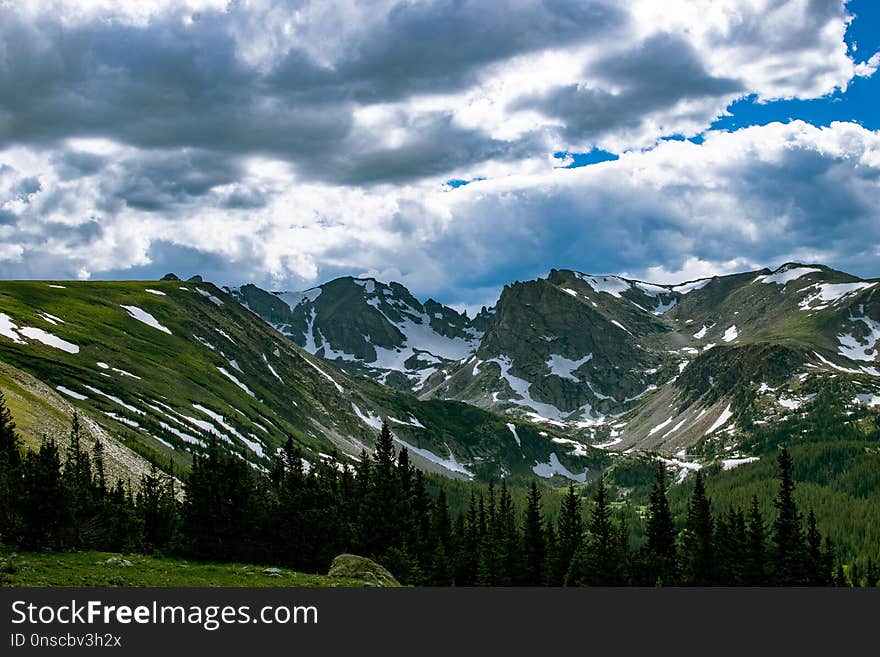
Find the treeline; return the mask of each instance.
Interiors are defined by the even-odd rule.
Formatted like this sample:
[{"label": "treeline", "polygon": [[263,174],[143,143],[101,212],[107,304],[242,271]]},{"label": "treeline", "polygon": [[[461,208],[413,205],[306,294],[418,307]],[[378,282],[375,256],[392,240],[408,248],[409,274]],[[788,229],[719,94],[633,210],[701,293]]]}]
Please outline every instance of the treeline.
[{"label": "treeline", "polygon": [[[779,454],[780,480],[775,519],[768,525],[754,499],[750,509],[714,513],[699,472],[683,530],[677,531],[667,502],[665,469],[660,465],[645,514],[645,535],[640,545],[631,545],[626,515],[613,511],[602,479],[587,510],[575,486],[569,486],[556,519],[544,517],[541,492],[533,482],[524,509],[518,509],[505,482],[471,494],[465,511],[452,517],[443,488],[429,496],[423,473],[411,465],[406,449],[396,454],[389,429],[384,426],[372,455],[363,452],[354,470],[317,462],[309,468],[291,441],[278,453],[268,474],[256,472],[248,463],[211,443],[205,455],[196,455],[182,496],[172,477],[154,470],[143,477],[136,493],[120,482],[107,486],[100,442],[87,450],[75,419],[68,448],[63,456],[52,439],[45,439],[39,449],[22,455],[12,419],[0,397],[0,534],[5,542],[29,549],[89,549],[183,555],[205,560],[274,563],[309,572],[325,572],[336,555],[348,551],[377,559],[406,584],[447,586],[770,585],[848,585],[852,582],[835,558],[834,546],[820,535],[812,512],[804,519],[794,503],[790,458],[784,449]],[[877,568],[868,563],[854,583],[878,582]]]}]

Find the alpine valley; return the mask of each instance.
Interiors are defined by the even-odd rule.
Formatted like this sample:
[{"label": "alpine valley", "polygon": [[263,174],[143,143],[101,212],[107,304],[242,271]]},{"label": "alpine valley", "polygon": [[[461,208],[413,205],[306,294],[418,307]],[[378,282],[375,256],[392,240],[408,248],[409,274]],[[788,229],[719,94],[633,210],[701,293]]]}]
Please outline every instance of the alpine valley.
[{"label": "alpine valley", "polygon": [[743,449],[756,430],[808,415],[830,393],[854,423],[880,404],[880,281],[860,279],[822,266],[789,263],[783,267],[668,285],[554,269],[546,278],[506,285],[496,305],[471,318],[431,299],[421,303],[401,284],[343,277],[304,292],[267,292],[251,284],[225,291],[199,279],[150,282],[4,282],[0,287],[0,349],[2,384],[20,429],[30,442],[66,423],[75,408],[82,414],[86,428],[112,445],[111,461],[137,475],[151,461],[189,466],[191,449],[203,449],[211,435],[259,469],[268,466],[272,453],[291,435],[309,459],[353,463],[371,445],[384,417],[388,419],[397,443],[408,448],[417,466],[451,477],[486,480],[537,475],[559,483],[588,481],[624,455],[652,451],[667,460],[680,477],[711,462],[728,469],[756,458]]}]

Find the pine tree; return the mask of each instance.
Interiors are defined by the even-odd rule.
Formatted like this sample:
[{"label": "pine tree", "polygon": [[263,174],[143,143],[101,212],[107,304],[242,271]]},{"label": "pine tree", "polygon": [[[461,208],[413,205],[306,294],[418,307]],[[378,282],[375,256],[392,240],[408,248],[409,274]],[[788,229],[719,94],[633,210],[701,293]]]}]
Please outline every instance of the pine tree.
[{"label": "pine tree", "polygon": [[564,579],[564,574],[562,579],[557,579],[554,573],[560,561],[559,552],[559,547],[556,528],[551,518],[547,518],[545,522],[545,529],[544,529],[546,549],[546,554],[544,566],[544,580],[543,584],[547,586],[557,586],[561,585]]},{"label": "pine tree", "polygon": [[103,499],[107,493],[107,489],[103,455],[103,446],[100,440],[97,438],[93,446],[92,461],[94,468],[94,479],[93,486],[96,492],[98,499]]},{"label": "pine tree", "polygon": [[431,584],[435,586],[450,586],[453,582],[453,573],[450,561],[452,553],[452,527],[445,490],[441,488],[433,508],[432,517],[433,550],[431,568]]},{"label": "pine tree", "polygon": [[694,489],[688,504],[686,521],[683,537],[681,561],[682,579],[683,583],[693,586],[707,586],[715,583],[713,539],[713,522],[711,512],[711,503],[706,494],[701,471],[696,471]]},{"label": "pine tree", "polygon": [[386,421],[383,425],[379,436],[376,441],[372,461],[369,486],[361,508],[360,529],[361,542],[367,555],[381,560],[384,553],[391,548],[401,548],[404,542],[400,528],[407,523],[403,516],[402,493],[400,478],[397,469],[392,435]]},{"label": "pine tree", "polygon": [[747,532],[747,539],[746,558],[743,567],[743,574],[744,584],[751,586],[763,586],[767,584],[766,561],[766,534],[764,521],[759,508],[757,496],[753,496],[749,513]]},{"label": "pine tree", "polygon": [[502,583],[508,585],[522,585],[523,567],[522,540],[517,521],[517,510],[506,482],[502,481],[501,490],[499,497],[498,512],[496,518],[501,538],[500,545],[502,557],[501,563]]},{"label": "pine tree", "polygon": [[528,494],[528,498],[523,525],[523,567],[522,584],[529,586],[538,586],[543,585],[545,580],[546,538],[544,534],[544,525],[542,516],[541,495],[536,484],[533,480]]},{"label": "pine tree", "polygon": [[73,523],[69,497],[66,493],[62,480],[60,456],[55,441],[45,436],[38,451],[28,453],[23,465],[23,480],[21,504],[21,523],[20,532],[23,546],[30,549],[40,549],[47,548],[58,550],[66,547],[65,539]]},{"label": "pine tree", "polygon": [[587,539],[570,567],[567,581],[571,585],[609,586],[619,584],[621,579],[621,556],[619,548],[619,540],[608,501],[606,484],[603,477],[599,478],[593,500],[593,505],[587,525]]},{"label": "pine tree", "polygon": [[483,536],[481,548],[480,567],[478,573],[478,584],[482,586],[497,586],[502,584],[503,554],[502,556],[503,535],[499,526],[494,481],[489,481],[485,503],[481,503],[481,524],[483,528]]},{"label": "pine tree", "polygon": [[92,475],[90,457],[81,444],[82,432],[78,414],[74,412],[62,479],[73,515],[73,522],[68,528],[70,535],[64,542],[74,546],[81,547],[94,546],[95,514],[95,492]]},{"label": "pine tree", "polygon": [[824,586],[826,583],[826,577],[823,571],[824,564],[822,556],[822,537],[818,529],[815,515],[812,508],[808,512],[806,543],[807,548],[806,559],[806,582],[811,586]]},{"label": "pine tree", "polygon": [[726,543],[718,547],[721,552],[728,585],[733,586],[741,586],[744,582],[744,565],[748,549],[748,543],[746,521],[742,510],[731,507],[728,511],[726,521],[727,528]]},{"label": "pine tree", "polygon": [[779,491],[773,503],[778,513],[773,525],[771,560],[774,583],[780,586],[793,586],[805,584],[804,562],[805,549],[800,516],[794,500],[794,483],[792,474],[793,466],[791,458],[787,450],[782,448],[778,457],[780,480]]},{"label": "pine tree", "polygon": [[865,570],[865,587],[874,588],[880,585],[880,568],[878,568],[877,563],[869,556],[867,559]]},{"label": "pine tree", "polygon": [[[570,484],[562,503],[558,523],[557,552],[552,577],[552,583],[556,585],[562,584],[568,572],[574,557],[581,548],[584,542],[584,525],[582,513],[582,503],[579,495],[576,491],[573,484]],[[604,482],[600,481],[600,485],[604,487]]]},{"label": "pine tree", "polygon": [[11,538],[15,535],[17,524],[18,508],[22,489],[22,460],[20,448],[20,442],[12,415],[6,404],[5,398],[0,391],[0,538]]},{"label": "pine tree", "polygon": [[160,473],[154,464],[149,474],[142,475],[141,484],[136,499],[135,506],[138,517],[143,527],[143,547],[148,552],[159,552],[170,544],[174,531],[176,519],[176,501],[173,496],[173,479]]},{"label": "pine tree", "polygon": [[833,541],[827,534],[824,538],[821,559],[824,586],[832,586],[836,585],[835,578],[835,550]]},{"label": "pine tree", "polygon": [[676,581],[677,567],[677,560],[675,540],[675,530],[666,495],[666,475],[664,463],[658,463],[656,478],[650,496],[646,532],[646,542],[642,549],[641,562],[646,584],[667,585],[674,585]]}]

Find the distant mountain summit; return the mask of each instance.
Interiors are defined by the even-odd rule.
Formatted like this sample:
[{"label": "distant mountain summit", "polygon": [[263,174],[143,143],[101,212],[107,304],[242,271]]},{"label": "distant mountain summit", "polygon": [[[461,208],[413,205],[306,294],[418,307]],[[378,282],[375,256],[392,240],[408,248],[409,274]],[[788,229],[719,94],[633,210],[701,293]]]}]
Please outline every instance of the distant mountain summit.
[{"label": "distant mountain summit", "polygon": [[267,292],[251,284],[229,290],[231,295],[309,352],[331,361],[344,369],[369,376],[393,388],[419,391],[426,380],[442,366],[465,358],[475,351],[483,334],[467,316],[430,299],[422,303],[399,283],[383,283],[375,280],[344,277],[302,292]]},{"label": "distant mountain summit", "polygon": [[865,395],[876,388],[880,374],[880,280],[865,280],[821,265],[787,263],[775,270],[766,269],[664,285],[609,275],[593,275],[567,270],[552,270],[547,277],[505,286],[497,303],[473,320],[432,300],[421,304],[402,284],[343,277],[304,292],[269,293],[249,284],[230,293],[309,352],[391,387],[413,391],[421,397],[456,400],[555,427],[584,432],[595,440],[621,445],[685,446],[703,437],[708,430],[731,429],[747,389],[767,397],[772,385],[776,400],[766,408],[788,410],[808,377],[848,375]]}]

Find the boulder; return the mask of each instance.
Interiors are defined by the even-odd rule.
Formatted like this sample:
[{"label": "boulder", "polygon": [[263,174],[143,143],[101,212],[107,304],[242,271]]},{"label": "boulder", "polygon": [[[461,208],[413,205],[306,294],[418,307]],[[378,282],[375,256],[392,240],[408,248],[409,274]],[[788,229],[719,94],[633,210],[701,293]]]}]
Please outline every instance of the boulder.
[{"label": "boulder", "polygon": [[329,577],[360,580],[369,585],[381,587],[395,587],[400,585],[393,575],[385,568],[371,559],[351,554],[341,554],[334,559],[328,573]]}]

